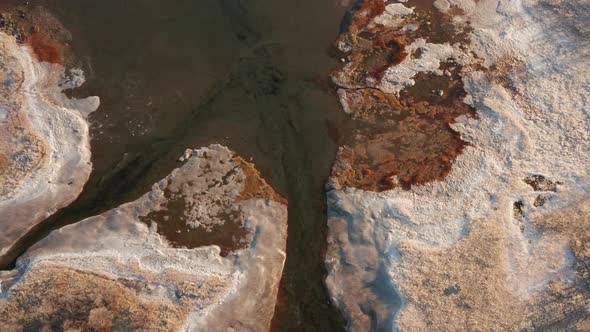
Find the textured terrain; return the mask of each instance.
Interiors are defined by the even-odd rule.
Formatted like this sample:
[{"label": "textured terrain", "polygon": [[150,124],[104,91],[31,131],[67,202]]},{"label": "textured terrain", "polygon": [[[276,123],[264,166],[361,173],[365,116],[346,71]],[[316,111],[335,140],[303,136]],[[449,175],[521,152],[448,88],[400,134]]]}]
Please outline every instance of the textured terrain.
[{"label": "textured terrain", "polygon": [[66,71],[60,63],[63,59],[60,48],[47,46],[46,37],[39,37],[42,33],[38,31],[31,34],[31,43],[26,43],[25,35],[9,16],[3,15],[0,19],[0,78],[2,82],[0,93],[0,224],[2,231],[0,238],[0,256],[4,254],[13,244],[31,228],[74,200],[80,193],[91,172],[87,115],[98,107],[99,100],[96,96],[83,99],[68,99],[62,91],[80,86],[85,81],[82,71],[75,69]]},{"label": "textured terrain", "polygon": [[[0,330],[70,330],[97,331],[120,330],[169,331],[177,330],[263,331],[268,329],[274,310],[278,287],[285,259],[287,216],[286,202],[265,183],[253,167],[219,144],[197,150],[188,150],[182,158],[187,163],[153,186],[152,190],[135,201],[53,232],[19,259],[14,270],[0,273]],[[234,243],[234,248],[227,248],[225,255],[216,241],[207,245],[187,244],[178,239],[172,241],[171,233],[179,234],[197,229],[213,233],[223,225],[244,230],[239,235],[223,234],[231,239],[217,242]],[[174,232],[161,232],[162,227],[175,227]],[[183,204],[170,204],[176,200],[182,200]]]},{"label": "textured terrain", "polygon": [[430,40],[464,40],[463,30],[448,30],[446,21],[435,22],[434,27],[421,27],[429,17],[401,4],[390,4],[385,6],[383,0],[361,1],[344,22],[349,24],[336,43],[343,55],[344,67],[332,75],[333,82],[339,87],[338,93],[345,112],[350,114],[357,123],[357,130],[340,151],[333,172],[331,185],[337,187],[354,187],[365,190],[380,191],[400,187],[407,189],[413,184],[420,184],[444,178],[450,171],[452,162],[463,150],[467,144],[450,125],[456,117],[463,115],[474,117],[473,107],[461,101],[465,94],[460,74],[466,60],[464,52],[457,52],[448,44],[435,44]]},{"label": "textured terrain", "polygon": [[345,20],[346,28],[336,43],[346,65],[333,75],[344,110],[360,123],[358,131],[341,150],[328,185],[329,225],[326,284],[352,331],[425,330],[586,330],[590,328],[590,276],[588,272],[590,175],[589,99],[590,9],[587,2],[535,0],[505,1],[490,0],[474,1],[445,0],[392,3],[366,0],[359,3]]}]

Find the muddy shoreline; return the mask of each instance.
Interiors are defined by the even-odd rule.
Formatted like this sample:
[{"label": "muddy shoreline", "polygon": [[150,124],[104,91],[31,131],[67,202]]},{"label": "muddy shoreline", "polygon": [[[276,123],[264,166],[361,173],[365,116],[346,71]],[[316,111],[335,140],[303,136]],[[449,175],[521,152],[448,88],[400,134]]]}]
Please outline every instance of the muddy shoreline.
[{"label": "muddy shoreline", "polygon": [[[329,73],[339,65],[338,60],[329,55],[344,9],[334,2],[289,3],[289,8],[273,2],[248,5],[225,1],[202,4],[179,3],[163,9],[156,0],[139,7],[132,1],[121,8],[118,1],[97,3],[82,0],[74,5],[60,1],[31,1],[32,5],[42,4],[55,14],[72,33],[72,48],[79,66],[87,73],[88,83],[69,94],[79,97],[90,93],[102,96],[102,105],[90,119],[93,172],[80,197],[73,203],[38,226],[17,244],[2,263],[5,268],[30,246],[55,229],[104,212],[124,202],[135,200],[156,181],[178,166],[176,160],[187,146],[202,146],[212,143],[224,144],[248,160],[252,159],[272,187],[289,201],[288,253],[281,290],[285,303],[278,312],[272,326],[284,331],[307,329],[341,330],[344,324],[337,310],[330,304],[323,284],[324,270],[322,251],[324,247],[326,211],[323,188],[335,156],[338,137],[343,136],[348,120],[342,113],[336,96],[327,79]],[[216,44],[203,56],[202,49],[212,41]],[[316,8],[310,16],[309,7]]]}]

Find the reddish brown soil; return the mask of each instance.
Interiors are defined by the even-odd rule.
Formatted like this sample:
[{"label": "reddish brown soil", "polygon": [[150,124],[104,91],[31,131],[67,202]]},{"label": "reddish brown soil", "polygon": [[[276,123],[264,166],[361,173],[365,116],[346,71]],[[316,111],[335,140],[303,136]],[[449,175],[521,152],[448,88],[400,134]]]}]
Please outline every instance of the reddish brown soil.
[{"label": "reddish brown soil", "polygon": [[[377,0],[365,0],[353,8],[350,13],[350,22],[346,31],[340,35],[339,41],[343,41],[352,46],[352,51],[345,55],[349,63],[349,67],[346,71],[347,81],[363,85],[368,77],[372,77],[377,79],[381,79],[385,71],[392,66],[401,63],[408,55],[405,48],[409,39],[407,33],[396,27],[368,26],[372,19],[384,12],[385,7],[383,1]],[[413,18],[408,18],[408,23],[414,22]]]},{"label": "reddish brown soil", "polygon": [[247,162],[240,157],[234,157],[241,166],[246,176],[246,182],[244,191],[241,195],[239,201],[251,199],[267,199],[286,205],[288,204],[287,199],[276,193],[272,188],[261,176],[259,172],[252,163]]},{"label": "reddish brown soil", "polygon": [[63,47],[52,41],[52,39],[47,33],[41,32],[35,32],[31,34],[29,39],[29,43],[39,61],[42,61],[52,63],[63,64],[64,57],[62,48]]},{"label": "reddish brown soil", "polygon": [[407,54],[405,50],[405,44],[399,39],[393,36],[386,36],[378,35],[373,42],[373,48],[376,54],[380,56],[380,61],[367,71],[367,74],[378,79],[381,79],[388,68],[392,66],[400,63],[406,58]]},{"label": "reddish brown soil", "polygon": [[372,19],[381,14],[385,11],[385,2],[381,0],[363,0],[359,2],[354,10],[355,15],[353,16],[350,27],[351,30],[360,30],[366,27],[366,26]]},{"label": "reddish brown soil", "polygon": [[[409,190],[411,186],[444,179],[450,171],[454,160],[464,149],[467,144],[450,126],[456,117],[463,115],[475,116],[474,110],[461,101],[465,95],[460,74],[460,67],[453,63],[445,63],[442,69],[448,69],[449,75],[441,76],[422,74],[416,76],[416,85],[402,92],[401,98],[371,88],[351,89],[346,90],[346,102],[358,127],[340,151],[333,167],[332,177],[341,187],[354,187],[366,190],[381,191],[399,187]],[[414,3],[416,14],[408,16],[403,24],[416,24],[420,29],[412,31],[398,27],[370,26],[370,21],[384,11],[383,1],[364,1],[352,9],[349,29],[339,37],[339,41],[345,41],[353,48],[346,56],[349,62],[339,73],[340,81],[353,86],[366,86],[367,78],[380,80],[387,69],[401,63],[408,55],[404,48],[418,37],[433,42],[460,42],[466,39],[468,29],[456,31],[450,21],[450,16],[446,16],[435,10],[431,3],[420,1]]]},{"label": "reddish brown soil", "polygon": [[17,42],[29,45],[39,61],[52,63],[63,64],[69,43],[70,35],[60,23],[57,19],[40,6],[23,5],[15,6],[4,5],[0,4],[0,12],[2,13],[0,29],[16,38]]},{"label": "reddish brown soil", "polygon": [[339,153],[331,175],[342,186],[359,188],[364,190],[381,191],[391,189],[397,186],[408,189],[414,184],[422,184],[432,181],[445,179],[451,169],[453,160],[462,152],[467,143],[461,140],[459,134],[452,130],[449,125],[455,117],[462,115],[473,115],[473,109],[459,101],[449,105],[431,105],[426,102],[418,102],[411,106],[403,106],[395,96],[386,94],[376,89],[361,89],[349,93],[354,96],[346,100],[359,124],[355,137]]}]

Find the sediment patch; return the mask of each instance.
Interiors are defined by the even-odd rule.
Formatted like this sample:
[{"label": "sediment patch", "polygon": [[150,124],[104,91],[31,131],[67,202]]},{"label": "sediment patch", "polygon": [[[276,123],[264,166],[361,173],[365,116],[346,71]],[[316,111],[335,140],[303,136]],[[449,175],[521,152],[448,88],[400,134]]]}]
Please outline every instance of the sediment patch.
[{"label": "sediment patch", "polygon": [[[431,40],[446,37],[447,41],[465,42],[464,31],[425,29],[432,24],[424,12],[398,4],[385,4],[380,1],[363,1],[351,10],[350,23],[336,42],[346,66],[332,75],[334,81],[339,87],[339,95],[343,107],[357,122],[357,128],[339,152],[332,175],[331,184],[340,187],[354,187],[366,190],[382,191],[400,186],[405,189],[432,181],[444,179],[449,172],[453,161],[463,150],[466,144],[451,126],[455,118],[462,115],[475,116],[474,108],[462,102],[465,94],[460,73],[463,65],[458,64],[454,58],[463,57],[462,53],[456,52],[448,45],[431,44]],[[435,21],[441,29],[452,17]]]},{"label": "sediment patch", "polygon": [[340,149],[332,174],[332,183],[336,183],[340,187],[354,187],[365,190],[380,191],[399,187],[410,189],[412,185],[424,184],[431,181],[444,179],[451,169],[453,160],[462,152],[467,143],[461,140],[460,135],[449,126],[458,115],[474,115],[472,108],[459,101],[452,105],[433,105],[427,102],[419,102],[409,105],[403,105],[395,95],[382,93],[379,89],[367,88],[352,90],[342,89],[338,92],[342,103],[357,122],[357,128],[351,143]]},{"label": "sediment patch", "polygon": [[261,178],[259,173],[253,165],[236,156],[230,161],[223,159],[216,155],[197,150],[187,150],[181,158],[181,162],[190,159],[193,154],[197,154],[200,160],[199,164],[191,164],[180,170],[184,174],[191,173],[195,179],[184,183],[169,182],[164,192],[165,202],[160,209],[151,212],[139,219],[143,222],[152,225],[173,245],[179,247],[194,248],[207,245],[216,245],[220,247],[222,256],[227,256],[230,252],[247,247],[252,240],[253,233],[246,231],[244,215],[240,202],[253,199],[270,200],[286,205],[287,201],[273,191],[271,187]]}]

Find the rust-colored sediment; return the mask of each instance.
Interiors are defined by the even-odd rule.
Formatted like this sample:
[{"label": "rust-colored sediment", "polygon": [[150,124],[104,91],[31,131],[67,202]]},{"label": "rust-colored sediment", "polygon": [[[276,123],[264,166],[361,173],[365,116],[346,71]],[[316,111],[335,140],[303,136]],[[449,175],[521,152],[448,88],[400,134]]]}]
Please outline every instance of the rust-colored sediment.
[{"label": "rust-colored sediment", "polygon": [[245,188],[243,192],[242,192],[238,201],[253,199],[266,199],[287,205],[288,203],[287,199],[275,192],[272,188],[261,176],[259,172],[252,163],[247,162],[240,157],[235,157],[236,160],[241,167],[246,176]]},{"label": "rust-colored sediment", "polygon": [[66,51],[69,45],[70,35],[55,17],[54,17],[41,6],[36,6],[24,5],[1,8],[2,15],[0,29],[16,38],[18,42],[30,46],[34,54],[39,61],[60,64],[64,63]]},{"label": "rust-colored sediment", "polygon": [[453,161],[463,150],[467,144],[449,125],[455,117],[462,115],[473,115],[473,110],[462,102],[456,102],[450,105],[432,105],[426,102],[418,102],[411,106],[403,106],[394,95],[387,94],[375,89],[362,89],[347,92],[344,98],[359,124],[359,128],[352,142],[339,151],[333,170],[332,177],[337,179],[341,186],[360,188],[364,190],[381,191],[399,186],[408,190],[412,184],[422,184],[432,181],[444,179],[450,171]]},{"label": "rust-colored sediment", "polygon": [[53,41],[51,37],[47,33],[43,32],[35,32],[30,35],[29,43],[39,61],[42,61],[52,63],[63,64],[64,58],[62,46]]},{"label": "rust-colored sediment", "polygon": [[395,36],[377,35],[373,41],[373,48],[374,52],[366,59],[371,59],[373,63],[367,70],[367,75],[380,79],[382,78],[386,70],[391,66],[399,64],[405,59],[407,55],[404,42]]},{"label": "rust-colored sediment", "polygon": [[[458,65],[445,63],[450,75],[440,77],[429,74],[417,74],[415,86],[402,92],[400,97],[367,87],[367,79],[379,81],[387,69],[404,61],[408,55],[405,48],[416,39],[458,41],[464,40],[465,32],[443,28],[450,24],[450,18],[432,10],[432,5],[421,9],[421,4],[417,3],[416,14],[406,17],[403,23],[394,27],[376,24],[370,21],[383,12],[383,1],[364,1],[352,9],[349,28],[339,36],[339,42],[345,41],[352,48],[345,56],[348,65],[334,74],[343,85],[360,86],[364,88],[343,88],[340,95],[341,100],[356,121],[357,128],[351,137],[340,150],[332,171],[332,177],[341,187],[352,187],[374,191],[388,190],[399,186],[409,190],[411,186],[444,179],[449,173],[456,157],[461,154],[467,144],[450,126],[456,117],[463,115],[475,117],[475,110],[461,101],[465,95]],[[441,32],[425,26],[427,21],[441,27]],[[409,24],[420,26],[417,30],[403,29]]]},{"label": "rust-colored sediment", "polygon": [[358,31],[366,27],[369,22],[374,18],[381,14],[385,11],[385,2],[381,0],[360,0],[353,9],[353,13],[349,28],[350,31]]}]

